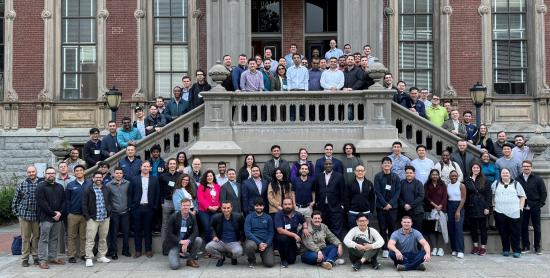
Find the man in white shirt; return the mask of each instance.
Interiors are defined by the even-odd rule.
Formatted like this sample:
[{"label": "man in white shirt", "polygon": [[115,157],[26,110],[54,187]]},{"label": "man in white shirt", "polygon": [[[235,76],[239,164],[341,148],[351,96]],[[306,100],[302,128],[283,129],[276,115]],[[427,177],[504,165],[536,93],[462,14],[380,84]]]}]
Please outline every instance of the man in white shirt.
[{"label": "man in white shirt", "polygon": [[512,150],[512,156],[519,160],[520,161],[528,160],[532,161],[534,156],[533,152],[530,149],[526,144],[525,146],[525,139],[523,135],[517,134],[514,138],[515,146]]},{"label": "man in white shirt", "polygon": [[416,171],[416,179],[417,179],[423,183],[421,184],[425,184],[429,177],[430,170],[434,168],[434,162],[430,159],[426,157],[426,147],[423,145],[418,145],[416,148],[416,153],[417,151],[418,158],[415,159],[411,161],[411,165],[415,167]]},{"label": "man in white shirt", "polygon": [[322,72],[321,79],[321,87],[326,91],[336,91],[341,89],[344,85],[345,78],[343,72],[338,69],[338,62],[336,57],[331,57],[329,64],[330,68]]}]

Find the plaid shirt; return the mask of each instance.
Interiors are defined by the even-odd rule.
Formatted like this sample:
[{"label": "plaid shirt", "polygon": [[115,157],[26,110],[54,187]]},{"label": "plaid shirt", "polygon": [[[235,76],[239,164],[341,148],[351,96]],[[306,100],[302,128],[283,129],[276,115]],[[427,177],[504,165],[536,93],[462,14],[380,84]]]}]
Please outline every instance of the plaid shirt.
[{"label": "plaid shirt", "polygon": [[38,179],[33,183],[30,179],[26,178],[16,189],[16,192],[12,201],[12,210],[15,215],[29,221],[38,221],[37,209],[36,190],[38,183],[42,180]]},{"label": "plaid shirt", "polygon": [[107,217],[107,212],[104,199],[103,193],[100,188],[94,185],[93,188],[94,191],[96,196],[96,209],[97,207],[96,221],[104,221]]}]

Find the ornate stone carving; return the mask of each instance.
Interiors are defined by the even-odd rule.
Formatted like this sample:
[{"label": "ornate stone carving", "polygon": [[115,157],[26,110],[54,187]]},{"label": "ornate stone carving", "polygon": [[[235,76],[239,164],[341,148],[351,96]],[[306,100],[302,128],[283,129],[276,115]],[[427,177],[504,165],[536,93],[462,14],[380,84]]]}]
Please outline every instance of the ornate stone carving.
[{"label": "ornate stone carving", "polygon": [[449,5],[445,5],[447,6],[443,6],[441,11],[443,15],[451,15],[453,11],[453,8]]},{"label": "ornate stone carving", "polygon": [[52,16],[52,12],[48,10],[44,10],[41,12],[41,16],[43,20],[50,19]]},{"label": "ornate stone carving", "polygon": [[482,16],[489,13],[490,11],[490,7],[485,5],[480,5],[478,8],[478,13]]},{"label": "ornate stone carving", "polygon": [[145,11],[140,9],[136,9],[134,12],[134,17],[137,19],[141,19],[145,18],[146,13],[145,12]]},{"label": "ornate stone carving", "polygon": [[541,5],[537,5],[536,9],[537,13],[546,14],[547,12],[547,6],[544,4],[539,4]]},{"label": "ornate stone carving", "polygon": [[8,89],[7,91],[6,100],[9,102],[14,102],[18,101],[18,94],[12,89]]},{"label": "ornate stone carving", "polygon": [[98,19],[104,20],[108,18],[110,14],[108,10],[102,9],[104,10],[100,10],[97,15]]},{"label": "ornate stone carving", "polygon": [[199,9],[197,9],[193,11],[193,13],[192,17],[198,19],[202,16],[202,11]]},{"label": "ornate stone carving", "polygon": [[8,20],[14,20],[16,17],[16,12],[13,10],[11,10],[7,12],[5,18]]},{"label": "ornate stone carving", "polygon": [[457,96],[457,94],[455,90],[453,89],[447,89],[449,90],[445,90],[444,94],[443,92],[443,97],[452,98],[456,98]]},{"label": "ornate stone carving", "polygon": [[389,7],[385,7],[384,10],[384,15],[390,17],[388,16],[393,16],[395,13],[393,9],[394,8]]},{"label": "ornate stone carving", "polygon": [[144,101],[146,98],[145,94],[142,88],[138,88],[137,91],[136,89],[132,95],[132,100],[135,101]]},{"label": "ornate stone carving", "polygon": [[47,89],[42,89],[39,94],[38,96],[38,100],[42,102],[48,102],[52,101],[52,99]]}]

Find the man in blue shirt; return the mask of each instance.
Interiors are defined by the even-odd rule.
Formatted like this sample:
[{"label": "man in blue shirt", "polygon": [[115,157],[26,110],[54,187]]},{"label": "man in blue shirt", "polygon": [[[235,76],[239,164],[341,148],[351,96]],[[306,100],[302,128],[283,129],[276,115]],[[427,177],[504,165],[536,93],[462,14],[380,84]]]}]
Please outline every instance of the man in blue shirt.
[{"label": "man in blue shirt", "polygon": [[396,141],[392,143],[392,152],[393,153],[388,156],[392,161],[392,172],[396,174],[397,174],[400,179],[401,180],[405,179],[405,167],[410,165],[411,161],[409,158],[401,153],[402,147],[402,143],[398,141]]},{"label": "man in blue shirt", "polygon": [[265,204],[263,198],[257,198],[254,202],[254,206],[255,212],[247,215],[244,226],[246,239],[245,246],[245,252],[248,258],[248,263],[250,268],[254,268],[256,264],[255,254],[259,250],[262,262],[265,267],[273,267],[274,261],[273,247],[272,245],[274,233],[274,227],[272,219],[269,215],[264,213],[264,208]]},{"label": "man in blue shirt", "polygon": [[400,195],[399,199],[400,215],[410,216],[413,222],[413,227],[418,230],[422,229],[422,225],[424,216],[424,210],[423,203],[425,194],[423,185],[420,181],[415,178],[415,168],[412,166],[405,166],[405,174],[406,178],[400,181]]},{"label": "man in blue shirt", "polygon": [[237,258],[244,253],[240,242],[245,240],[244,231],[244,217],[239,213],[233,213],[231,200],[222,202],[221,209],[222,213],[218,213],[213,216],[211,222],[211,228],[213,236],[213,240],[206,245],[205,250],[218,259],[216,266],[221,267],[224,263],[226,256],[230,256],[232,265],[237,265]]},{"label": "man in blue shirt", "polygon": [[136,127],[132,127],[131,121],[129,117],[124,117],[122,120],[122,128],[119,129],[117,133],[117,138],[118,144],[120,148],[125,148],[130,144],[134,144],[138,141],[142,139],[141,133],[139,131]]},{"label": "man in blue shirt", "polygon": [[323,89],[321,86],[321,82],[322,70],[319,68],[320,62],[318,58],[313,58],[311,64],[311,68],[309,71],[309,78],[308,89],[311,91],[322,91]]},{"label": "man in blue shirt", "polygon": [[151,175],[157,177],[159,177],[165,170],[165,161],[160,157],[161,149],[160,145],[156,144],[152,146],[150,150],[151,154],[150,162],[151,164]]},{"label": "man in blue shirt", "polygon": [[[420,232],[412,227],[413,222],[409,216],[404,216],[401,221],[402,228],[393,232],[388,243],[388,248],[390,251],[390,257],[393,261],[398,271],[418,270],[425,271],[427,267],[422,263],[430,261],[430,247],[428,242],[424,238]],[[421,244],[423,250],[418,250],[418,244]]]},{"label": "man in blue shirt", "polygon": [[344,55],[342,50],[335,47],[337,46],[336,41],[337,40],[330,40],[329,44],[330,48],[330,50],[325,53],[325,57],[327,60],[333,57],[339,58],[340,56]]},{"label": "man in blue shirt", "polygon": [[297,256],[297,243],[301,241],[301,237],[298,233],[298,229],[299,225],[302,225],[302,231],[305,237],[309,237],[310,235],[307,224],[303,215],[294,210],[294,201],[290,198],[285,198],[282,203],[283,210],[277,212],[274,217],[275,228],[277,232],[276,238],[281,260],[281,265],[283,268],[287,268],[289,264],[294,264]]},{"label": "man in blue shirt", "polygon": [[287,80],[288,90],[290,91],[294,90],[295,91],[308,91],[308,86],[309,74],[307,68],[302,65],[301,60],[301,55],[296,52],[293,56],[293,66],[288,67],[287,72]]},{"label": "man in blue shirt", "polygon": [[239,91],[241,90],[240,83],[242,73],[247,70],[247,59],[248,61],[246,54],[242,54],[240,55],[239,56],[239,60],[238,64],[231,72],[231,77],[234,91]]},{"label": "man in blue shirt", "polygon": [[325,155],[317,160],[315,166],[315,173],[322,173],[324,170],[324,164],[325,160],[332,160],[333,164],[333,170],[341,174],[343,174],[343,166],[341,161],[333,157],[333,146],[331,143],[327,143],[324,147],[324,151]]},{"label": "man in blue shirt", "polygon": [[125,179],[129,180],[133,177],[137,175],[139,175],[142,162],[140,159],[135,156],[136,150],[136,146],[133,144],[131,144],[126,147],[126,157],[125,157],[119,161],[118,166],[123,170]]},{"label": "man in blue shirt", "polygon": [[68,183],[65,191],[66,207],[66,212],[68,213],[67,220],[67,227],[68,235],[67,235],[69,263],[76,263],[77,249],[76,251],[77,236],[79,237],[80,255],[80,259],[84,258],[85,254],[84,247],[86,243],[86,221],[84,218],[82,208],[82,196],[85,189],[93,184],[88,180],[85,180],[85,168],[81,164],[74,167],[74,172],[76,179]]},{"label": "man in blue shirt", "polygon": [[314,185],[313,184],[315,179],[309,176],[309,167],[307,163],[305,163],[300,165],[299,173],[299,177],[292,177],[291,182],[294,186],[295,190],[295,194],[296,204],[297,211],[301,213],[306,219],[310,223],[311,219],[311,215],[313,211],[313,207],[315,203]]}]

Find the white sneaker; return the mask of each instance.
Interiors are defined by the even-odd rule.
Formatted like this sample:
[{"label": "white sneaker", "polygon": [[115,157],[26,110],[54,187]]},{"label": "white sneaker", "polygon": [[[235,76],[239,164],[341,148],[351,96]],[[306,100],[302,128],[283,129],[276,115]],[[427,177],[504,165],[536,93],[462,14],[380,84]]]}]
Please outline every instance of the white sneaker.
[{"label": "white sneaker", "polygon": [[341,258],[338,259],[334,262],[339,265],[341,265],[345,264],[345,260]]},{"label": "white sneaker", "polygon": [[104,263],[109,263],[111,260],[105,257],[100,257],[96,260],[99,262]]},{"label": "white sneaker", "polygon": [[86,267],[92,267],[93,265],[93,260],[91,259],[86,259]]},{"label": "white sneaker", "polygon": [[457,252],[456,251],[452,251],[452,256],[457,256]]},{"label": "white sneaker", "polygon": [[389,256],[389,251],[387,250],[383,250],[382,257],[384,258],[388,258]]},{"label": "white sneaker", "polygon": [[457,254],[457,258],[461,258],[460,259],[464,258],[464,253],[462,252],[458,252]]},{"label": "white sneaker", "polygon": [[443,248],[439,248],[436,255],[439,256],[444,256],[444,249]]},{"label": "white sneaker", "polygon": [[438,251],[438,248],[433,248],[432,253],[431,251],[431,256],[436,256]]}]

